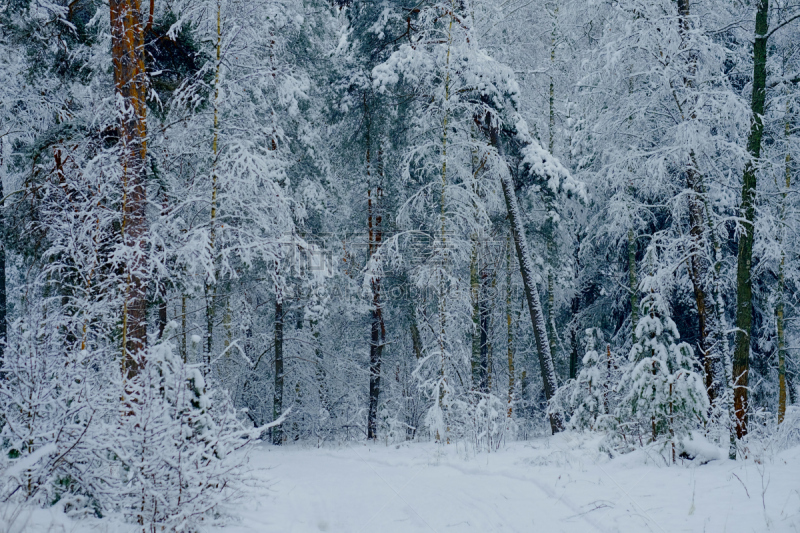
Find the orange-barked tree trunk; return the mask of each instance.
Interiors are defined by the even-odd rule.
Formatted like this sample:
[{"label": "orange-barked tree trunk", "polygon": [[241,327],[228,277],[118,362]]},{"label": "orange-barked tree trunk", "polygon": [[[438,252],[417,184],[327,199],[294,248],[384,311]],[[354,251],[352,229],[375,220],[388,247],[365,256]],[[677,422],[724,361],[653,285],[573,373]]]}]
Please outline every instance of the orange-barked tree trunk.
[{"label": "orange-barked tree trunk", "polygon": [[146,242],[147,226],[145,213],[146,203],[145,173],[146,147],[146,77],[144,55],[143,25],[140,0],[109,0],[112,38],[112,54],[118,118],[120,157],[122,168],[122,208],[121,237],[123,246],[127,249],[125,269],[125,289],[122,324],[123,371],[129,378],[137,373],[140,365],[139,354],[146,345],[147,337],[146,308]]}]

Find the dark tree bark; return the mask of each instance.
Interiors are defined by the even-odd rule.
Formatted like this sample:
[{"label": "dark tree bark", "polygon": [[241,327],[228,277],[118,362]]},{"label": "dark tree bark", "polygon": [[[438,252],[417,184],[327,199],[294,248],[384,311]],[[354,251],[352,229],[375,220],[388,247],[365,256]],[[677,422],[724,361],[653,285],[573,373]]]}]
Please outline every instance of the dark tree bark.
[{"label": "dark tree bark", "polygon": [[[281,416],[283,409],[284,379],[283,340],[284,312],[283,305],[280,294],[276,294],[274,336],[275,359],[274,364],[274,386],[273,409],[273,420],[277,420]],[[272,443],[275,445],[281,445],[283,440],[283,431],[281,425],[271,428],[272,436]]]},{"label": "dark tree bark", "polygon": [[[377,418],[380,389],[382,356],[385,334],[385,328],[382,311],[380,278],[376,277],[371,280],[372,298],[370,357],[370,375],[367,429],[367,438],[373,440],[377,438]],[[382,187],[378,184],[373,198],[372,189],[368,189],[368,234],[369,242],[368,254],[370,259],[382,243]],[[378,151],[378,179],[381,180],[383,173],[382,149]],[[370,152],[368,146],[367,153],[367,168],[369,177]]]},{"label": "dark tree bark", "polygon": [[751,102],[751,124],[747,147],[750,157],[745,166],[740,211],[744,231],[740,237],[738,245],[737,272],[737,297],[735,347],[733,364],[734,408],[736,419],[736,433],[739,440],[747,434],[748,412],[748,384],[750,345],[753,317],[751,272],[754,237],[755,199],[757,182],[756,165],[760,156],[763,127],[762,118],[765,106],[768,17],[768,0],[757,0],[757,6],[753,60],[754,65]]},{"label": "dark tree bark", "polygon": [[158,307],[158,318],[157,322],[158,330],[158,338],[161,339],[163,335],[167,322],[167,303],[165,291],[163,288],[160,297]]},{"label": "dark tree bark", "polygon": [[[490,393],[491,383],[491,371],[489,347],[489,303],[485,297],[480,297],[478,307],[479,315],[479,357],[480,391]],[[480,283],[479,294],[485,294],[487,288],[488,276],[485,270],[480,273]]]},{"label": "dark tree bark", "polygon": [[[576,379],[578,366],[579,356],[578,329],[578,325],[576,321],[570,331],[571,339],[571,348],[569,366],[569,379]],[[571,305],[573,320],[577,320],[577,316],[580,309],[580,299],[579,295],[575,295],[572,300]]]},{"label": "dark tree bark", "polygon": [[416,360],[419,360],[422,356],[423,351],[421,338],[417,322],[416,311],[413,301],[409,303],[410,326],[409,326],[412,342],[412,346]]},{"label": "dark tree bark", "polygon": [[636,246],[633,229],[629,227],[628,234],[628,258],[629,280],[629,286],[631,306],[631,335],[632,343],[636,343],[636,329],[638,324],[639,302],[639,292],[637,275],[636,256]]},{"label": "dark tree bark", "polygon": [[[5,221],[4,204],[0,202],[0,369],[4,364],[4,358],[7,339],[7,305],[6,278]],[[5,198],[2,179],[0,176],[0,199]],[[4,379],[5,373],[0,370],[0,379]],[[0,144],[0,151],[2,147]]]}]

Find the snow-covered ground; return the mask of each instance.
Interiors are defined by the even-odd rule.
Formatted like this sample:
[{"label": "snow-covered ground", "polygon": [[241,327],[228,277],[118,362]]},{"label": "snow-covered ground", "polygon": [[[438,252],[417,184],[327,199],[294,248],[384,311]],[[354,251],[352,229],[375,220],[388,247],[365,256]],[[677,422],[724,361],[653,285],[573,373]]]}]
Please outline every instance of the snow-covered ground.
[{"label": "snow-covered ground", "polygon": [[[755,454],[770,458],[735,462],[722,458],[704,462],[723,451],[697,445],[705,458],[670,467],[656,452],[641,450],[612,460],[598,451],[597,443],[569,434],[510,444],[496,452],[476,454],[462,445],[407,444],[401,445],[357,444],[318,448],[304,446],[258,447],[250,458],[256,476],[266,481],[266,486],[236,506],[236,519],[220,533],[361,532],[627,532],[729,532],[800,531],[800,447],[775,454]],[[122,531],[106,522],[69,522],[51,512],[38,512],[22,531]]]}]

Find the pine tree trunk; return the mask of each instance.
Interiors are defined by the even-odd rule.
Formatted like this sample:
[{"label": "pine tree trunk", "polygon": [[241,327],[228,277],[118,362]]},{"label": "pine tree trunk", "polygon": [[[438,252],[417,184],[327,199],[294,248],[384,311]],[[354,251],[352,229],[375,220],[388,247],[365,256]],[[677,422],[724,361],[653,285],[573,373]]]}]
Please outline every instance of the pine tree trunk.
[{"label": "pine tree trunk", "polygon": [[[284,377],[283,342],[283,335],[284,317],[283,304],[280,294],[276,294],[274,332],[274,347],[275,351],[274,374],[273,420],[277,420],[281,416],[283,409]],[[275,445],[281,445],[283,440],[283,431],[281,425],[271,428],[272,434],[272,443]]]},{"label": "pine tree trunk", "polygon": [[146,245],[147,235],[145,173],[146,155],[146,79],[142,17],[140,0],[110,0],[111,43],[115,90],[121,107],[118,111],[119,115],[120,160],[122,167],[122,188],[123,192],[121,233],[122,243],[133,254],[126,264],[126,280],[122,330],[123,372],[129,378],[138,373],[140,362],[138,352],[146,347],[147,339],[146,300]]},{"label": "pine tree trunk", "polygon": [[739,440],[747,434],[748,412],[748,384],[750,345],[753,317],[752,284],[751,274],[754,237],[755,201],[757,183],[756,164],[760,156],[763,127],[762,118],[765,106],[768,17],[768,0],[757,0],[757,7],[753,59],[754,67],[751,103],[751,125],[747,146],[750,157],[745,166],[740,211],[743,227],[743,231],[738,242],[736,327],[734,359],[733,363],[734,407],[736,419],[736,433]]},{"label": "pine tree trunk", "polygon": [[[510,172],[501,172],[501,184],[514,240],[519,265],[536,344],[545,396],[548,401],[553,397],[557,388],[557,382],[540,297],[536,286],[524,228],[524,224],[519,208]],[[487,121],[491,142],[502,158],[502,146],[500,142],[498,125],[492,123],[492,117],[488,114]],[[555,433],[563,430],[563,419],[559,413],[551,413],[550,418],[551,431]]]}]

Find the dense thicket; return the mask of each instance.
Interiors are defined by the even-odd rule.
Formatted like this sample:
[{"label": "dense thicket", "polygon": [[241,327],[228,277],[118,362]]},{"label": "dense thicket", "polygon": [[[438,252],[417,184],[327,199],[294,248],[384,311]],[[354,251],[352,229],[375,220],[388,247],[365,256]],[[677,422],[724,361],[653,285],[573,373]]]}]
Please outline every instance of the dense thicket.
[{"label": "dense thicket", "polygon": [[120,513],[146,527],[190,528],[220,516],[219,507],[242,488],[244,452],[252,441],[325,443],[359,439],[461,441],[481,450],[499,446],[503,440],[568,429],[603,432],[612,454],[652,443],[675,458],[685,440],[701,433],[743,457],[751,439],[769,437],[783,424],[796,425],[800,362],[797,162],[800,157],[800,3],[666,0],[379,0],[199,0],[142,4],[137,0],[13,0],[0,7],[0,238],[0,374],[2,497],[62,503],[74,513]]}]

